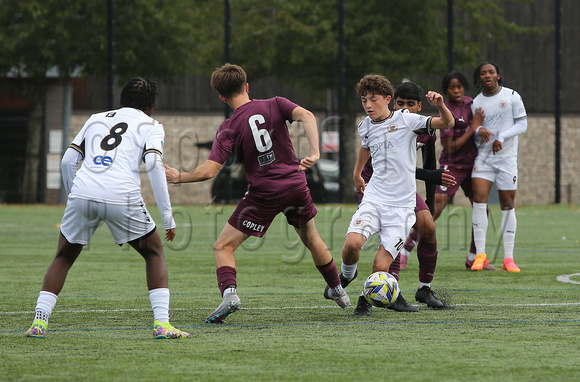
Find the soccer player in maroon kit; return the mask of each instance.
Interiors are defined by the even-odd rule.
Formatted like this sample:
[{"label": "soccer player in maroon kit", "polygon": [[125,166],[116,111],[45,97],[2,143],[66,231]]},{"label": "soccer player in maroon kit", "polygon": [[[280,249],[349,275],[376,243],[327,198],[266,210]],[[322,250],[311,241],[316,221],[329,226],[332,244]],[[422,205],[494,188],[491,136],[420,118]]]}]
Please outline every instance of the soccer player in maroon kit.
[{"label": "soccer player in maroon kit", "polygon": [[[318,161],[320,155],[317,124],[314,114],[281,96],[263,100],[250,99],[246,73],[238,65],[226,64],[212,73],[211,83],[221,99],[234,109],[234,114],[219,127],[207,161],[190,172],[182,173],[166,165],[166,175],[169,183],[196,182],[214,178],[232,151],[244,165],[248,186],[248,190],[229,219],[214,245],[214,254],[217,270],[218,285],[223,298],[222,304],[206,319],[207,323],[221,323],[230,314],[242,307],[237,292],[235,249],[250,236],[262,237],[277,214],[284,213],[289,224],[294,227],[305,246],[310,250],[315,264],[328,285],[325,297],[333,300],[343,308],[351,305],[349,298],[342,286],[332,255],[320,237],[314,222],[317,211],[312,201],[304,172]],[[310,147],[310,155],[298,161],[286,125],[286,120],[302,122]]]}]

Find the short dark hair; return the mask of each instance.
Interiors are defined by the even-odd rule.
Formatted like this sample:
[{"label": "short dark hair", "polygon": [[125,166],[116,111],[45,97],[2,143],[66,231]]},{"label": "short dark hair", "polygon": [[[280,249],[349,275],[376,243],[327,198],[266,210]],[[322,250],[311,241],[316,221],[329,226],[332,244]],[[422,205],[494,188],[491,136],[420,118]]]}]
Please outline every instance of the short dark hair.
[{"label": "short dark hair", "polygon": [[498,80],[498,84],[502,86],[503,80],[503,79],[501,75],[500,74],[500,68],[494,63],[490,61],[486,61],[477,66],[473,74],[473,82],[475,86],[479,89],[483,87],[481,83],[479,78],[481,70],[483,66],[488,64],[494,66],[497,73],[499,77]]},{"label": "short dark hair", "polygon": [[381,75],[371,74],[364,76],[359,82],[356,86],[356,90],[359,97],[365,96],[368,94],[373,94],[385,96],[393,96],[393,88],[389,80],[385,77]]},{"label": "short dark hair", "polygon": [[158,94],[157,91],[157,84],[149,79],[142,77],[136,77],[129,80],[125,85],[122,90],[120,98],[120,103],[121,107],[129,107],[144,111],[150,107],[155,105],[156,98]]},{"label": "short dark hair", "polygon": [[244,70],[240,66],[227,63],[214,71],[211,77],[211,85],[218,93],[227,99],[231,98],[235,95],[244,91],[244,87],[247,82],[247,76]]},{"label": "short dark hair", "polygon": [[466,90],[470,90],[470,86],[466,77],[461,73],[457,71],[452,71],[446,74],[445,74],[442,80],[442,91],[444,95],[445,95],[449,86],[450,82],[452,79],[456,79],[462,84],[465,89]]},{"label": "short dark hair", "polygon": [[399,98],[402,99],[408,99],[415,100],[420,102],[423,94],[423,90],[418,84],[411,82],[404,82],[397,86],[395,90],[394,97],[395,100]]}]

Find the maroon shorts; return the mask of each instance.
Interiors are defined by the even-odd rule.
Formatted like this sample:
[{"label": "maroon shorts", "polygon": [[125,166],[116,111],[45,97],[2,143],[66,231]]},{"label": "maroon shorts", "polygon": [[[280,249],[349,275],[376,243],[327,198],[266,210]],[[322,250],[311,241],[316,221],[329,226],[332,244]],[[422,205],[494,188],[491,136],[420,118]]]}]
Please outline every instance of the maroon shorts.
[{"label": "maroon shorts", "polygon": [[307,185],[290,191],[279,197],[266,199],[255,197],[250,191],[241,199],[232,215],[229,218],[228,223],[240,231],[246,234],[257,237],[262,237],[266,232],[274,218],[280,213],[284,213],[289,224],[297,228],[302,227],[317,214],[317,210],[314,205]]},{"label": "maroon shorts", "polygon": [[422,210],[429,210],[429,208],[421,196],[417,193],[416,194],[416,202],[415,213],[416,213]]},{"label": "maroon shorts", "polygon": [[462,188],[466,197],[470,198],[473,196],[472,181],[472,168],[464,169],[460,169],[449,167],[446,165],[441,167],[449,170],[449,174],[454,175],[456,183],[453,187],[447,187],[439,185],[436,188],[436,193],[446,195],[450,197],[454,196],[460,187]]}]

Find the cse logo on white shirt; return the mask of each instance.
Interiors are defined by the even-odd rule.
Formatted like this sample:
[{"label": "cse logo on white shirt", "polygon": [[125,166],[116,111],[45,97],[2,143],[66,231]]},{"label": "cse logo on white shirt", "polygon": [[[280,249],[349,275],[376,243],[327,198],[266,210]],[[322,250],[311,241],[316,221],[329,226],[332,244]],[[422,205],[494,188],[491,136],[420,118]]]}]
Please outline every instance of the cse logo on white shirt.
[{"label": "cse logo on white shirt", "polygon": [[[112,150],[120,144],[122,140],[122,135],[126,132],[128,127],[127,123],[122,122],[117,124],[111,128],[108,135],[104,137],[100,144],[101,149],[108,151]],[[113,160],[110,156],[106,155],[99,155],[93,158],[93,163],[97,165],[102,165],[106,167],[110,166],[113,162]]]}]

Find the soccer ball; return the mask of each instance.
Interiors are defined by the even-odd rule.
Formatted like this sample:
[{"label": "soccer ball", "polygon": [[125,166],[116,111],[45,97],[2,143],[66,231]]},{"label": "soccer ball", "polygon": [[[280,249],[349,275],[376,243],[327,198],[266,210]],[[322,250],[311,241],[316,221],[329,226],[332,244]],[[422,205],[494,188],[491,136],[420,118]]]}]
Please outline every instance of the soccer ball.
[{"label": "soccer ball", "polygon": [[399,295],[400,291],[397,279],[389,273],[383,271],[379,271],[371,274],[365,281],[364,286],[363,294],[367,301],[374,306],[379,307],[386,307],[395,302]]}]

